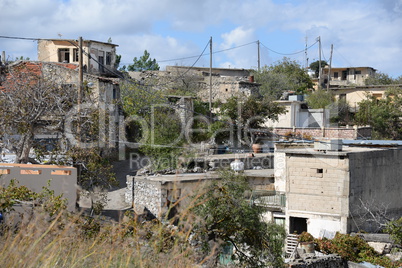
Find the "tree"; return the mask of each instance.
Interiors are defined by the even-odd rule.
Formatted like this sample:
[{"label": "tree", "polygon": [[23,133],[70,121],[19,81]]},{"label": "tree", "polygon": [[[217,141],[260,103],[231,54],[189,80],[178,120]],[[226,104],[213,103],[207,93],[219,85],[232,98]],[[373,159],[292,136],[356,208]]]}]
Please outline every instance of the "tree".
[{"label": "tree", "polygon": [[234,258],[239,260],[242,266],[255,267],[264,267],[268,266],[279,267],[283,265],[281,256],[285,232],[283,228],[277,225],[263,221],[261,216],[264,211],[263,207],[250,203],[249,197],[252,190],[245,176],[236,174],[231,171],[222,171],[220,175],[222,179],[213,181],[210,185],[204,188],[201,193],[196,196],[194,202],[196,205],[193,209],[194,213],[199,216],[201,222],[195,228],[196,236],[205,244],[208,253],[211,249],[207,246],[212,242],[228,242],[233,245],[235,249],[235,253]]},{"label": "tree", "polygon": [[127,70],[130,71],[135,71],[154,70],[159,70],[160,68],[157,62],[156,63],[156,59],[151,59],[150,57],[150,53],[146,50],[145,49],[144,53],[145,54],[138,59],[137,57],[134,57],[133,61],[134,63],[130,65],[128,65]]},{"label": "tree", "polygon": [[51,129],[55,131],[61,130],[66,115],[76,101],[76,91],[67,86],[64,86],[59,76],[50,72],[45,73],[41,64],[33,65],[22,63],[7,70],[0,94],[0,134],[2,135],[14,133],[20,135],[19,139],[14,145],[16,153],[16,163],[36,162],[28,156],[33,145],[34,135],[43,129]]},{"label": "tree", "polygon": [[365,85],[386,85],[402,83],[402,76],[398,77],[399,78],[394,79],[387,74],[379,72],[377,74],[376,72],[373,76],[369,76],[366,80],[365,78]]},{"label": "tree", "polygon": [[356,123],[362,125],[370,125],[373,129],[373,138],[378,139],[388,139],[397,140],[402,138],[402,125],[400,119],[402,116],[402,90],[399,88],[390,88],[385,93],[385,97],[382,99],[377,99],[373,96],[367,94],[367,99],[360,102],[358,111],[355,116]]},{"label": "tree", "polygon": [[[219,105],[220,109],[218,115],[230,118],[235,126],[235,131],[239,134],[243,132],[243,137],[238,135],[238,139],[241,143],[250,145],[255,142],[255,132],[259,132],[258,128],[262,128],[264,122],[268,119],[277,120],[279,114],[284,113],[285,109],[274,102],[271,101],[269,97],[260,98],[253,96],[243,98],[243,97],[232,96],[224,103]],[[217,124],[222,125],[218,120]]]},{"label": "tree", "polygon": [[323,90],[316,90],[308,95],[306,100],[309,107],[313,109],[320,109],[325,108],[332,103],[333,103],[333,94],[330,92]]},{"label": "tree", "polygon": [[[320,61],[318,60],[316,61],[311,63],[309,67],[310,67],[311,70],[315,72],[315,76],[318,77],[319,77],[319,71]],[[323,68],[327,65],[329,64],[325,61],[321,61],[321,68]]]},{"label": "tree", "polygon": [[283,93],[288,91],[292,91],[298,94],[305,94],[307,90],[313,87],[313,83],[307,73],[296,61],[292,61],[288,58],[284,57],[282,61],[279,61],[272,65],[263,67],[260,71],[254,71],[253,74],[257,83],[261,83],[260,92],[263,96],[268,97],[275,99],[279,99]]}]

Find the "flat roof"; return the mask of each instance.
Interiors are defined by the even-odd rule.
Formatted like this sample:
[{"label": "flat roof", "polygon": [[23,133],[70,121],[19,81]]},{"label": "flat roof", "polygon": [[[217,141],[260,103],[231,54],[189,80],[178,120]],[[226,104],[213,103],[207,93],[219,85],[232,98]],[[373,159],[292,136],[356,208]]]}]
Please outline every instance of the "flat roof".
[{"label": "flat roof", "polygon": [[278,149],[277,152],[282,152],[288,154],[310,155],[327,156],[347,156],[348,154],[355,153],[364,152],[379,151],[392,150],[395,148],[368,147],[354,147],[346,146],[344,145],[341,151],[321,150],[317,150],[312,147],[308,148],[308,147],[297,149],[293,148],[289,149]]}]

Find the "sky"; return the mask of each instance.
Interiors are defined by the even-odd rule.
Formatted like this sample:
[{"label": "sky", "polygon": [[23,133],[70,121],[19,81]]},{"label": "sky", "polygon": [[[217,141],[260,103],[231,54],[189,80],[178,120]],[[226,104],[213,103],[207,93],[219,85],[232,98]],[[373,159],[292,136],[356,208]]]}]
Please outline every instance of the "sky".
[{"label": "sky", "polygon": [[[0,0],[0,36],[58,39],[77,39],[81,35],[84,39],[106,42],[110,37],[113,43],[119,45],[116,52],[122,56],[122,65],[132,64],[134,57],[141,57],[146,49],[158,62],[162,70],[168,65],[175,65],[209,67],[210,62],[208,42],[212,36],[213,67],[232,68],[258,68],[258,40],[260,44],[260,62],[261,66],[274,64],[285,57],[295,60],[303,67],[319,59],[319,47],[316,41],[320,36],[322,51],[322,60],[329,60],[333,43],[332,67],[372,67],[393,77],[402,76],[402,0],[277,0],[27,0]],[[9,60],[22,56],[37,60],[37,45],[35,41],[0,38],[0,51],[5,51]],[[305,54],[306,43],[308,48]]]}]

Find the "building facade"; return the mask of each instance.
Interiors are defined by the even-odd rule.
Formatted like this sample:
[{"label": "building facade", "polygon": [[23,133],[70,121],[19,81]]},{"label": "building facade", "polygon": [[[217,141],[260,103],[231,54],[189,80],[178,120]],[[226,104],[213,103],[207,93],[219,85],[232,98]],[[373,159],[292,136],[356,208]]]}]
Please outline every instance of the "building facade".
[{"label": "building facade", "polygon": [[[89,73],[102,76],[109,75],[114,76],[116,57],[116,48],[118,45],[110,43],[102,42],[91,40],[83,40],[83,62],[84,70]],[[71,63],[78,64],[79,60],[79,56],[78,41],[71,39],[47,39],[47,40],[38,40],[38,61],[49,62]]]}]

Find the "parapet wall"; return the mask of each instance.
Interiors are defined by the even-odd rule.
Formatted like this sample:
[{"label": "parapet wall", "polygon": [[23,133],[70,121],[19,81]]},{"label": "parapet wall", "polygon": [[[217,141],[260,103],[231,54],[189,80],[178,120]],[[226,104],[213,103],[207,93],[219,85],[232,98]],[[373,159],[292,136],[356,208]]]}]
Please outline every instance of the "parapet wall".
[{"label": "parapet wall", "polygon": [[75,208],[77,197],[77,172],[76,168],[72,167],[52,165],[42,165],[20,164],[16,164],[0,163],[0,182],[1,186],[6,187],[14,178],[18,183],[19,185],[23,185],[27,187],[32,191],[39,192],[50,183],[49,189],[54,191],[54,195],[63,195],[63,198],[66,198],[68,202],[68,210],[73,211]]},{"label": "parapet wall", "polygon": [[279,127],[273,129],[273,133],[282,136],[286,136],[290,134],[296,135],[300,135],[301,137],[324,138],[328,138],[330,139],[335,138],[356,140],[357,139],[371,139],[371,135],[372,129],[371,127],[361,127],[339,128],[309,128],[311,127],[303,128],[291,128]]}]

